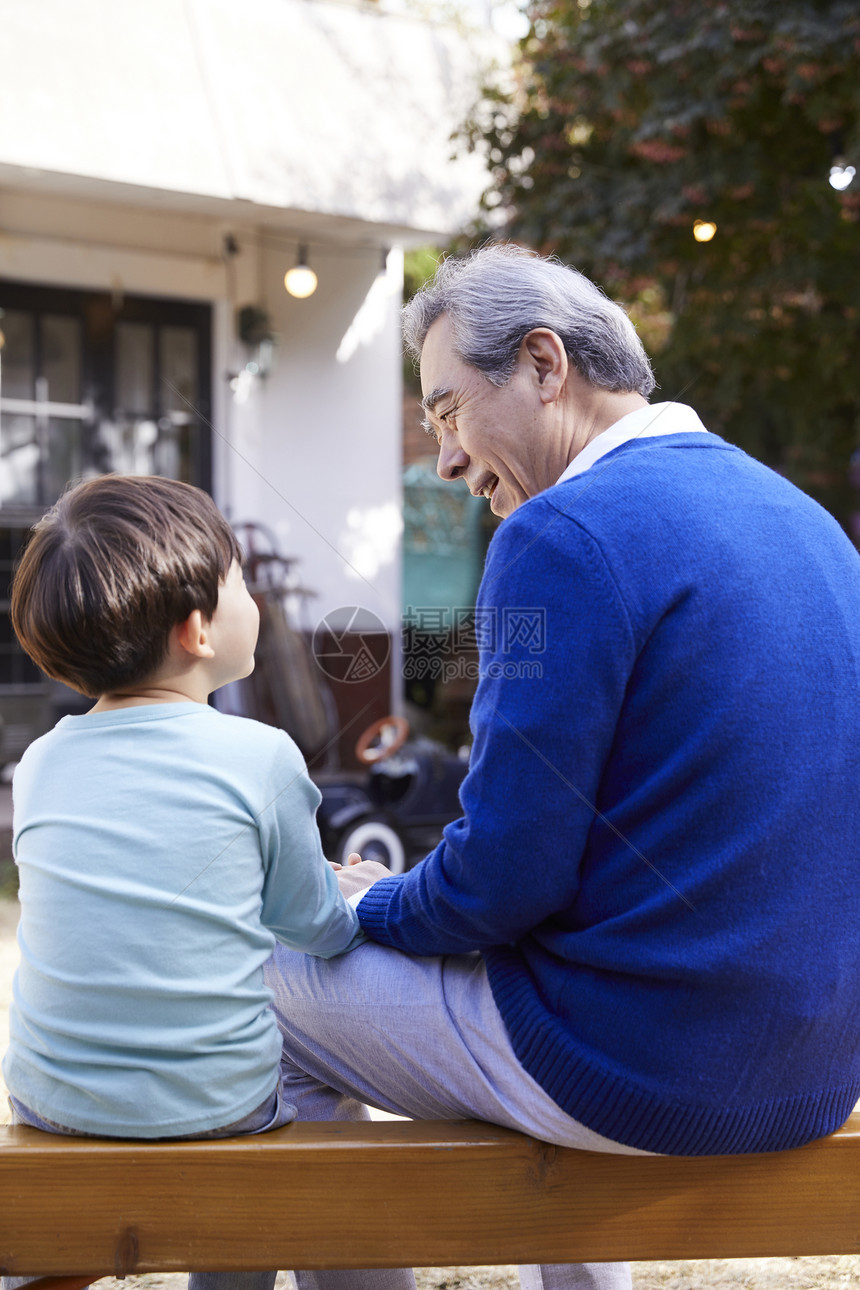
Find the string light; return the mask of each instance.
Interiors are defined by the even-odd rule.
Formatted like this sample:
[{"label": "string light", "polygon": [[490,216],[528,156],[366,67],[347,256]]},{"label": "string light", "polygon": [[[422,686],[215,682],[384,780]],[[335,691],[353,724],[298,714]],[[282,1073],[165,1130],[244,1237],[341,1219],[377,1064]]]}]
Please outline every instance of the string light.
[{"label": "string light", "polygon": [[284,282],[285,288],[289,294],[298,299],[305,299],[309,297],[316,291],[318,283],[317,276],[307,263],[308,256],[306,247],[300,245],[296,265],[289,269],[285,275]]},{"label": "string light", "polygon": [[714,222],[701,220],[697,219],[694,223],[693,228],[693,235],[696,241],[703,243],[711,241],[717,232],[717,226]]},{"label": "string light", "polygon": [[841,191],[848,188],[855,176],[856,171],[854,166],[846,164],[843,158],[835,158],[829,173],[829,183],[836,190]]}]

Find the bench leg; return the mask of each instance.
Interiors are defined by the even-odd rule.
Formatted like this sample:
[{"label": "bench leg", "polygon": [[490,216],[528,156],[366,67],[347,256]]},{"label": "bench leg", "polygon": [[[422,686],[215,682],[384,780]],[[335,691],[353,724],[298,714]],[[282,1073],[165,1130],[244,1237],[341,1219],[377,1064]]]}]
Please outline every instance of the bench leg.
[{"label": "bench leg", "polygon": [[188,1279],[188,1290],[273,1290],[277,1273],[272,1272],[220,1272],[190,1273]]},{"label": "bench leg", "polygon": [[519,1272],[521,1290],[633,1290],[629,1263],[585,1263],[572,1265],[551,1264],[543,1265],[520,1265]]},{"label": "bench leg", "polygon": [[295,1274],[298,1290],[416,1290],[413,1272],[408,1268],[325,1270],[319,1271],[297,1270]]}]

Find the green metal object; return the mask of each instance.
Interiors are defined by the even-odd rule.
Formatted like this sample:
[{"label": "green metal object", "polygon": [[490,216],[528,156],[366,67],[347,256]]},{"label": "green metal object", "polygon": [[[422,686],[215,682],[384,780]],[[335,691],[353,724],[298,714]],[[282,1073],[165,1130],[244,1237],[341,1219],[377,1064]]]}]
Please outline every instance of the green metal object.
[{"label": "green metal object", "polygon": [[436,475],[434,458],[427,458],[408,467],[404,473],[403,613],[416,608],[467,608],[473,606],[482,570],[486,544],[483,521],[486,504],[482,499],[472,497],[465,485],[445,483]]}]

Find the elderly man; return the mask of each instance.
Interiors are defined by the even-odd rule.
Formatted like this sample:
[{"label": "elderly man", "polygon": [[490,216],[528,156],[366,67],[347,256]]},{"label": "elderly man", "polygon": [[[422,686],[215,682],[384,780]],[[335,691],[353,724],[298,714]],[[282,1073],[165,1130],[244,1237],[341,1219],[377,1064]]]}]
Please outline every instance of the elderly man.
[{"label": "elderly man", "polygon": [[[460,481],[504,519],[491,544],[477,607],[482,672],[472,711],[474,745],[459,818],[420,866],[396,878],[367,863],[340,871],[371,943],[328,963],[277,949],[269,977],[283,1034],[287,1096],[307,1118],[354,1117],[366,1102],[412,1117],[478,1116],[561,1144],[601,1151],[700,1154],[765,1151],[796,1146],[838,1128],[860,1096],[860,903],[855,856],[860,835],[860,558],[832,518],[790,484],[705,428],[690,408],[647,402],[654,384],[647,358],[625,313],[576,271],[510,247],[489,247],[462,261],[449,260],[406,310],[406,341],[420,358],[424,402],[443,480]],[[629,1284],[623,1264],[523,1269],[525,1285],[556,1289]]]}]

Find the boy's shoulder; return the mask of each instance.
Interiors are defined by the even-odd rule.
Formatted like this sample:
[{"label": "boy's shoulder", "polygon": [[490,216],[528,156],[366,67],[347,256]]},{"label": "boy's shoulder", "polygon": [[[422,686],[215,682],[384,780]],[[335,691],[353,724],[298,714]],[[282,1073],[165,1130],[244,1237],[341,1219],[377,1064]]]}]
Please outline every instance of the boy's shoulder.
[{"label": "boy's shoulder", "polygon": [[289,734],[281,729],[248,717],[223,712],[211,706],[201,706],[199,713],[191,714],[200,718],[203,736],[236,751],[243,749],[255,749],[260,755],[277,756],[304,764],[304,760],[298,747]]},{"label": "boy's shoulder", "polygon": [[73,749],[85,756],[87,751],[97,755],[100,748],[109,745],[115,752],[118,747],[153,746],[148,738],[145,744],[137,744],[141,731],[153,735],[158,742],[203,743],[213,756],[222,751],[231,758],[254,757],[304,767],[304,759],[295,742],[285,731],[250,718],[222,712],[208,705],[187,703],[123,709],[111,713],[89,714],[62,718],[55,727],[29,745],[22,756],[21,765],[41,762],[44,758],[69,757]]}]

